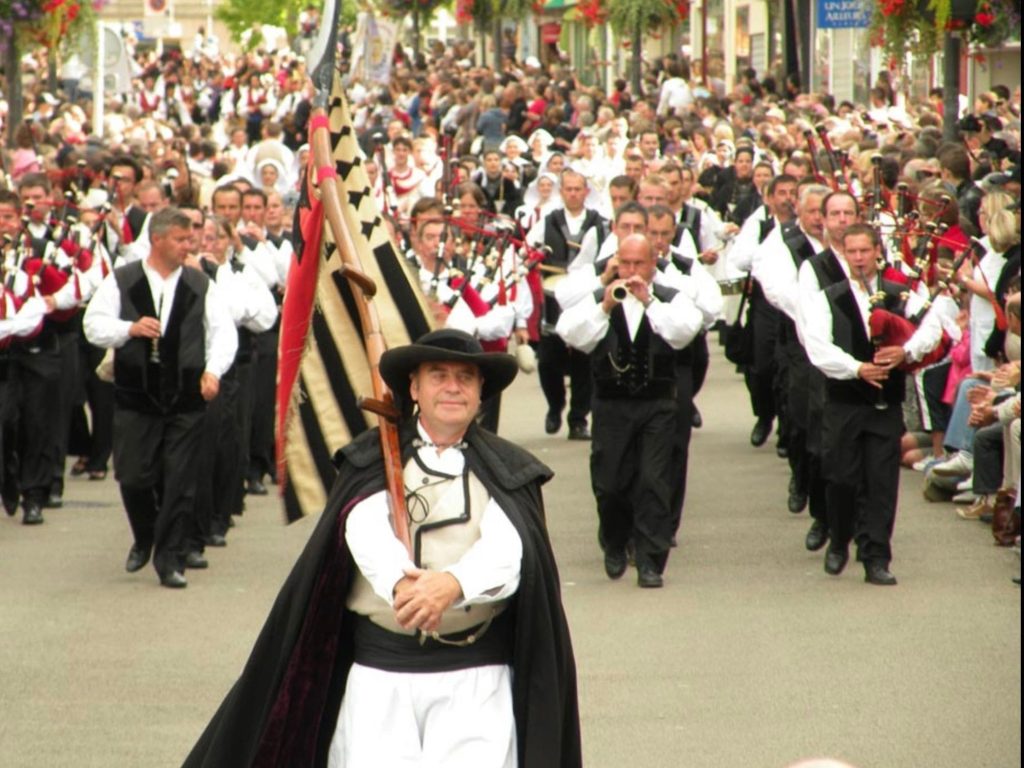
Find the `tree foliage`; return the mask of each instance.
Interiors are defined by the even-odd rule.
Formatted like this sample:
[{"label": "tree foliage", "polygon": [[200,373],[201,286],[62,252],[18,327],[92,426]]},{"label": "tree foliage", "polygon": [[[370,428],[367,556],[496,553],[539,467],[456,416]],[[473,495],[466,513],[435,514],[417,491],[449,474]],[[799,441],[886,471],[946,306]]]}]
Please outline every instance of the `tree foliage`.
[{"label": "tree foliage", "polygon": [[[298,33],[298,19],[301,12],[308,7],[322,8],[324,0],[221,0],[214,15],[227,26],[234,40],[239,41],[243,33],[257,24],[278,26],[284,29],[290,37]],[[354,3],[350,1],[341,3],[340,24],[354,26],[356,19],[356,8]]]}]

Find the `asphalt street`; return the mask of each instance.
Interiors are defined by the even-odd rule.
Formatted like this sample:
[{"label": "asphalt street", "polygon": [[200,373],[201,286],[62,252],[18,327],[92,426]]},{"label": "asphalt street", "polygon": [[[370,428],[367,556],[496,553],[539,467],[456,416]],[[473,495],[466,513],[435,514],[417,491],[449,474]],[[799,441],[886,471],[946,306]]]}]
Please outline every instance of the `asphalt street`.
[{"label": "asphalt street", "polygon": [[[925,503],[918,473],[904,471],[892,569],[901,582],[896,588],[869,587],[855,562],[838,579],[823,574],[821,554],[804,551],[803,538],[810,521],[785,510],[787,471],[770,444],[755,450],[747,440],[752,423],[743,384],[715,350],[711,374],[699,401],[705,424],[691,444],[690,482],[679,547],[672,553],[663,590],[639,590],[633,572],[613,583],[603,573],[588,466],[589,445],[543,434],[544,404],[535,377],[522,377],[505,398],[501,433],[537,454],[557,472],[546,490],[547,513],[577,658],[585,763],[588,768],[780,768],[800,758],[829,755],[863,768],[1008,768],[1021,765],[1021,625],[1018,556],[995,547],[985,526],[957,519],[952,505]],[[275,497],[251,498],[225,549],[209,550],[210,570],[189,572],[189,587],[181,592],[160,588],[152,568],[130,576],[122,566],[131,541],[115,482],[69,479],[64,509],[46,511],[46,525],[24,528],[18,518],[0,517],[0,762],[5,768],[160,768],[179,765],[243,665],[276,592],[313,527],[313,519],[286,526]]]}]

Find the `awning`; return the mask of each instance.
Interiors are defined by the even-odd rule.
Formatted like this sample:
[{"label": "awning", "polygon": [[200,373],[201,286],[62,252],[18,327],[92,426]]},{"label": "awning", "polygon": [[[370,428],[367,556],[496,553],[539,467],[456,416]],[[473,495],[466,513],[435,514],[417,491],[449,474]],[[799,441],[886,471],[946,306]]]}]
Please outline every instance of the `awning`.
[{"label": "awning", "polygon": [[571,8],[577,4],[577,0],[548,0],[543,7],[543,12],[562,12]]}]

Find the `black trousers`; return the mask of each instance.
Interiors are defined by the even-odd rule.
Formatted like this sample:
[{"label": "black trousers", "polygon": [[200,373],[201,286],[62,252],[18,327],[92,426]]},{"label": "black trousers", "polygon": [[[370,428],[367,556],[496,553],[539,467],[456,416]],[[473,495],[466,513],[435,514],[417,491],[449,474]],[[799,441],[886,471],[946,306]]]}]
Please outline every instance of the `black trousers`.
[{"label": "black trousers", "polygon": [[691,372],[692,376],[692,397],[695,398],[702,388],[710,366],[710,356],[707,338],[707,333],[702,331],[691,344],[692,356]]},{"label": "black trousers", "polygon": [[249,476],[251,457],[252,429],[254,410],[254,374],[255,366],[253,362],[236,362],[233,367],[238,386],[238,390],[234,401],[235,421],[238,438],[239,464],[242,476],[242,481],[235,490],[235,498],[231,508],[231,514],[240,515],[244,508],[244,499],[245,493],[244,480]]},{"label": "black trousers", "polygon": [[[52,347],[35,352],[20,350],[11,360],[11,382],[18,418],[16,445],[18,468],[18,487],[23,501],[43,504],[49,495],[57,461],[59,416],[55,411],[55,404],[60,396],[62,359],[55,343]],[[67,422],[62,430],[67,434]]]},{"label": "black trousers", "polygon": [[239,445],[239,434],[237,417],[238,379],[230,372],[221,379],[218,396],[208,404],[202,420],[201,468],[198,479],[194,509],[188,525],[186,550],[200,552],[204,550],[206,537],[212,534],[226,535],[229,525],[229,519],[238,501],[242,486],[242,456]]},{"label": "black trousers", "polygon": [[974,437],[973,447],[974,465],[972,491],[978,495],[993,495],[1002,487],[1003,477],[1004,429],[1002,425],[997,423],[978,429]]},{"label": "black trousers", "polygon": [[825,484],[821,471],[821,434],[824,403],[824,377],[811,363],[799,341],[794,338],[778,345],[778,376],[780,395],[779,403],[785,401],[786,423],[786,442],[792,482],[798,491],[808,495],[808,509],[811,517],[823,523],[827,523]]},{"label": "black trousers", "polygon": [[591,478],[599,519],[599,539],[607,550],[622,551],[631,537],[635,544],[637,565],[651,565],[660,572],[666,564],[676,518],[671,507],[677,468],[676,462],[677,408],[675,400],[636,400],[595,398],[591,451]]},{"label": "black trousers", "polygon": [[678,365],[677,372],[676,426],[674,446],[674,470],[672,481],[671,509],[673,518],[672,531],[674,535],[680,527],[684,507],[687,484],[689,446],[692,433],[693,392],[695,373],[690,365]]},{"label": "black trousers", "polygon": [[591,408],[592,388],[592,377],[590,359],[588,354],[569,348],[557,334],[551,333],[541,335],[537,351],[538,376],[549,410],[560,414],[564,410],[566,403],[565,377],[568,375],[570,382],[570,396],[567,420],[570,426],[585,426],[588,414]]},{"label": "black trousers", "polygon": [[895,405],[879,411],[870,404],[850,404],[829,398],[826,402],[823,424],[823,465],[827,482],[827,501],[831,548],[842,549],[855,539],[859,561],[889,563],[892,557],[890,542],[896,515],[900,462],[900,440],[904,427],[901,408]]},{"label": "black trousers", "polygon": [[57,396],[51,405],[50,415],[56,422],[54,441],[51,492],[58,495],[63,495],[65,464],[69,443],[72,411],[80,385],[79,341],[81,332],[80,324],[58,334],[59,342],[59,352],[61,364]]},{"label": "black trousers", "polygon": [[206,469],[201,466],[204,411],[162,415],[139,412],[117,407],[114,416],[114,456],[117,479],[136,545],[144,549],[154,548],[153,565],[160,575],[182,570],[184,564],[186,527],[194,512],[198,474]]},{"label": "black trousers", "polygon": [[[104,357],[105,350],[90,344],[82,337],[79,344],[79,373],[82,380],[80,397],[75,398],[71,418],[68,453],[86,458],[86,471],[107,471],[112,451],[113,431],[114,393],[113,384],[99,380],[95,370]],[[89,418],[87,418],[83,405],[88,405]]]},{"label": "black trousers", "polygon": [[779,321],[779,312],[769,304],[760,291],[756,290],[750,297],[748,310],[747,321],[753,327],[753,362],[745,369],[745,381],[749,392],[752,411],[758,420],[773,420],[777,414],[775,399],[776,354],[775,350]]},{"label": "black trousers", "polygon": [[16,450],[17,434],[17,404],[9,359],[5,355],[0,361],[0,494],[5,502],[9,500],[16,503],[18,495],[18,459]]},{"label": "black trousers", "polygon": [[277,362],[279,331],[276,327],[255,336],[255,364],[253,370],[251,440],[249,447],[248,477],[258,479],[274,472],[274,426]]}]

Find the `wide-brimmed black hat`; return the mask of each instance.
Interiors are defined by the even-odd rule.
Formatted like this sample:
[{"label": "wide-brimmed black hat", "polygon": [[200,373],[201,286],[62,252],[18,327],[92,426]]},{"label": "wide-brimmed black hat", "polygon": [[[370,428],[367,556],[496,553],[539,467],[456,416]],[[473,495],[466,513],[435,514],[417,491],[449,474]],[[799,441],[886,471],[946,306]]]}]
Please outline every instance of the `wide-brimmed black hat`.
[{"label": "wide-brimmed black hat", "polygon": [[379,368],[382,378],[397,398],[408,399],[410,376],[423,362],[462,362],[479,366],[483,379],[481,399],[485,400],[499,393],[511,383],[517,374],[518,366],[514,357],[506,353],[485,353],[478,340],[465,332],[453,329],[441,329],[424,334],[412,344],[387,351],[382,355]]}]

